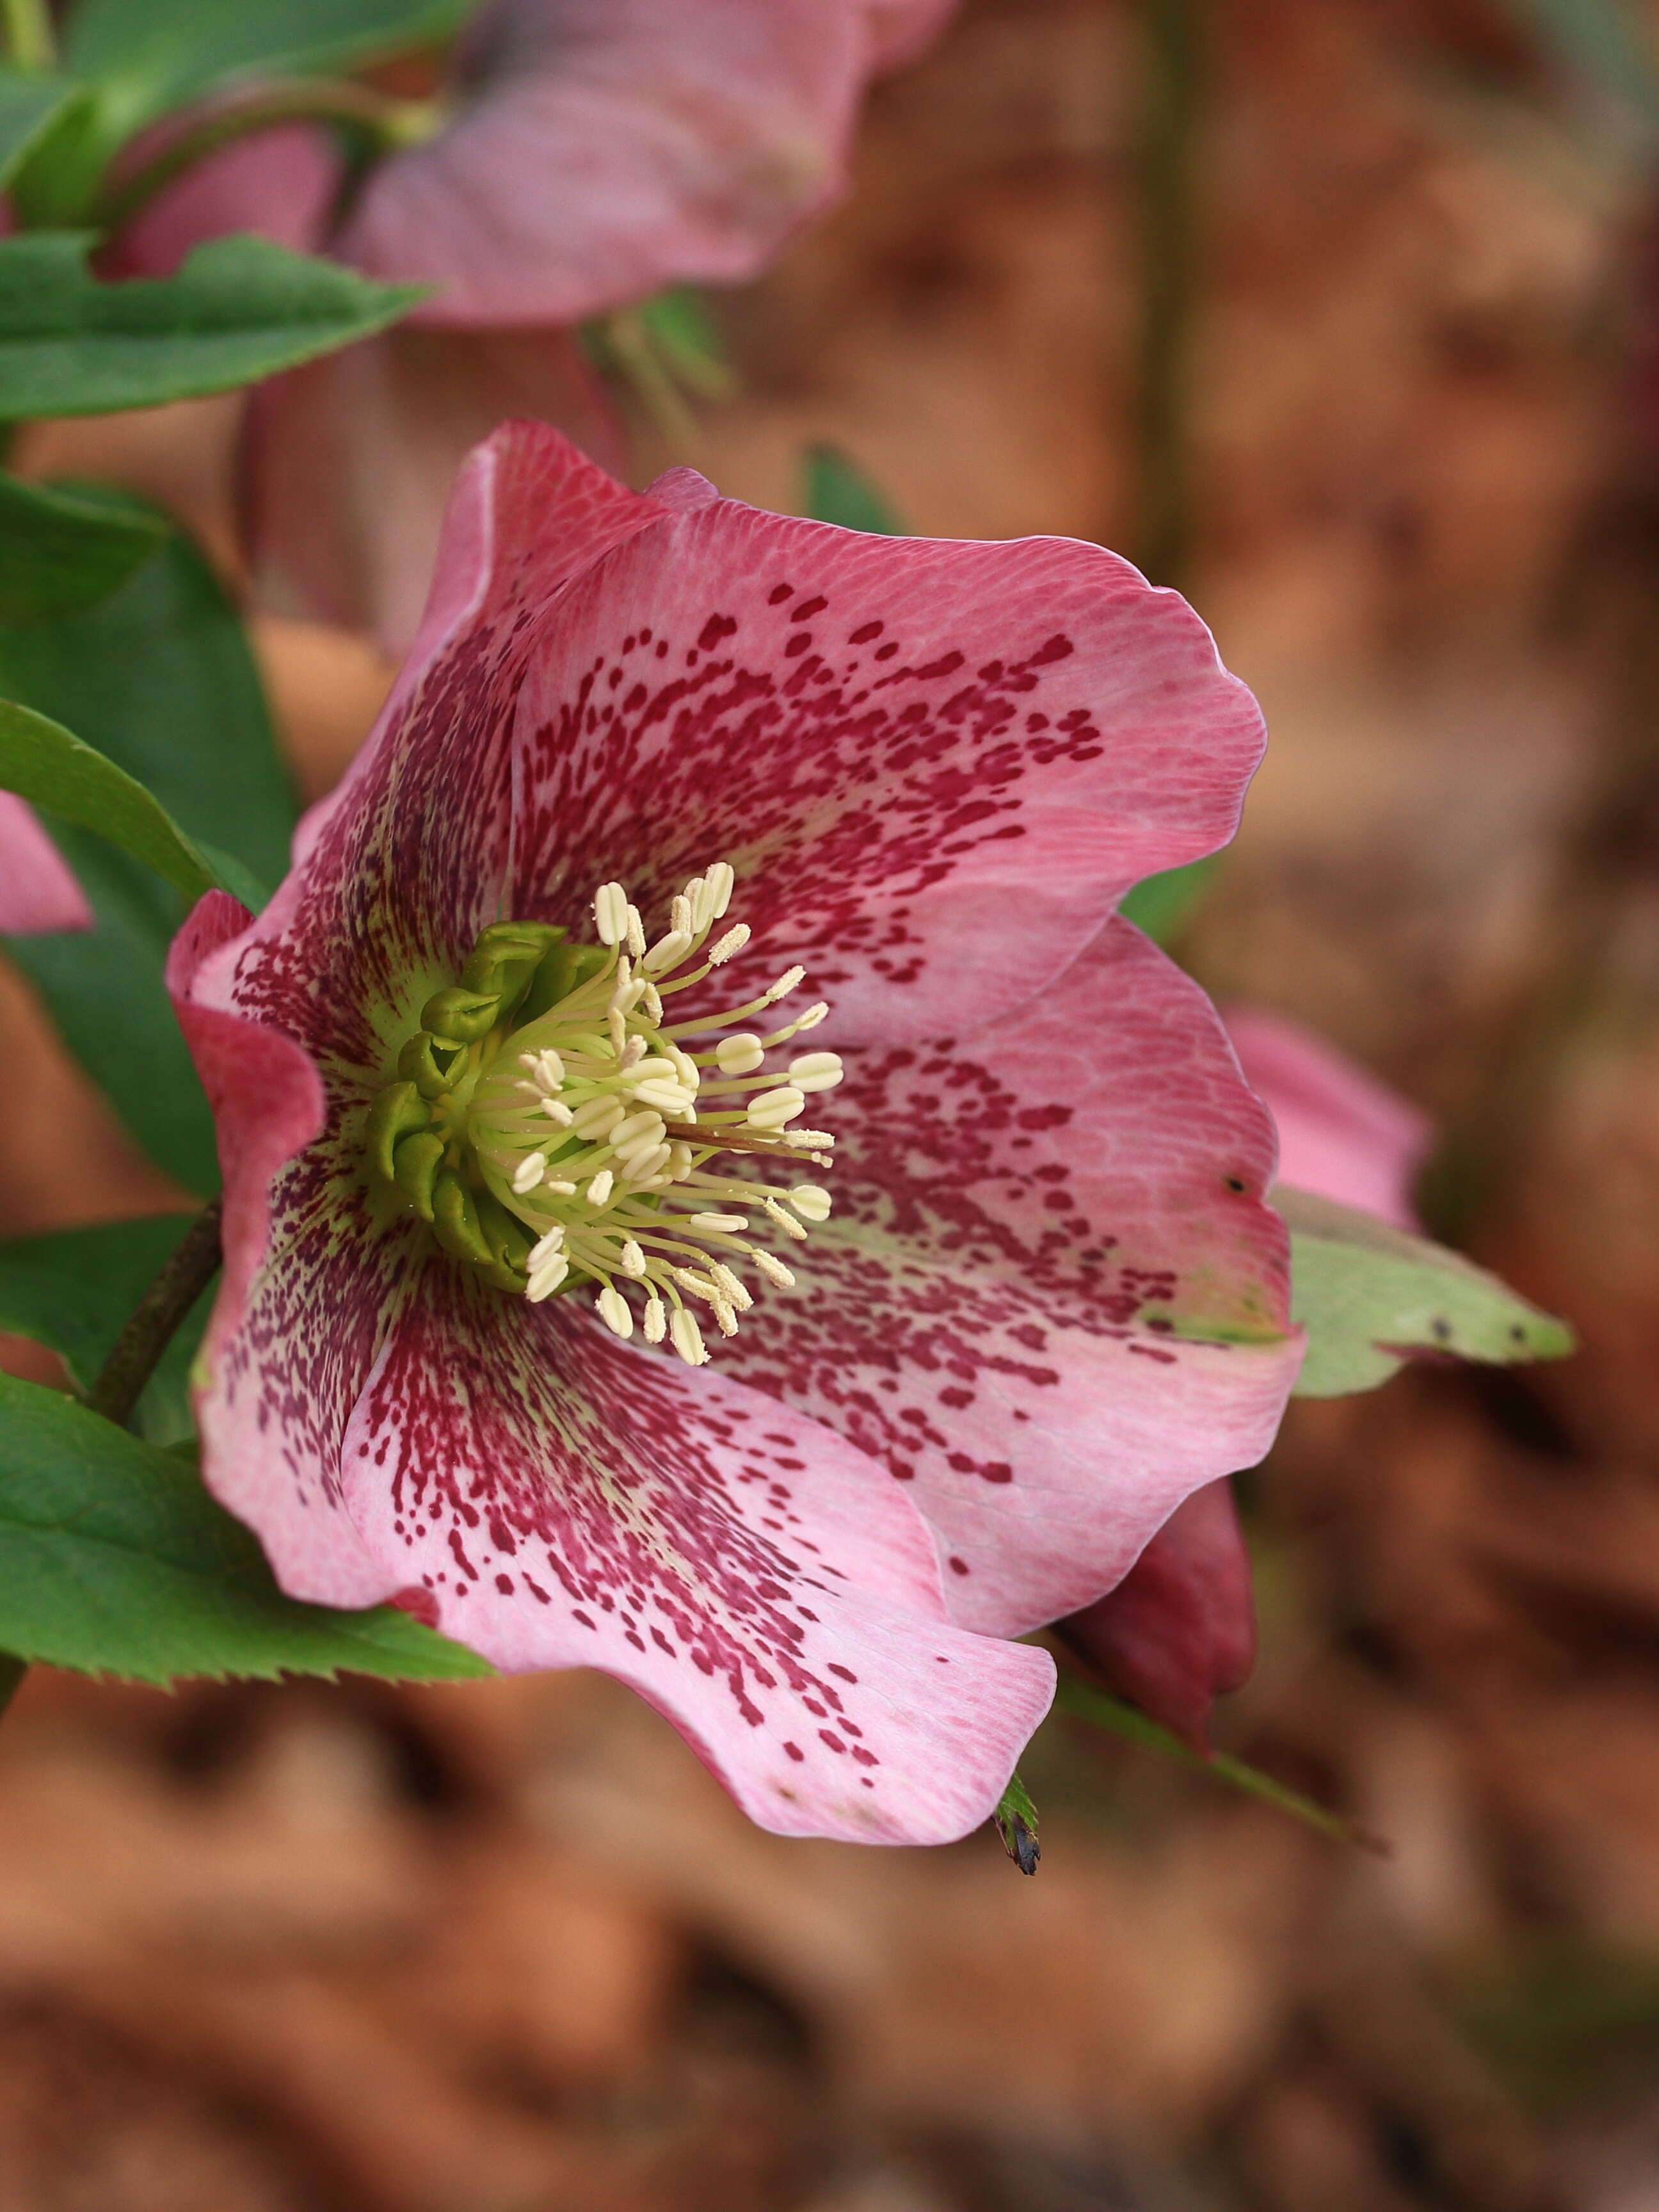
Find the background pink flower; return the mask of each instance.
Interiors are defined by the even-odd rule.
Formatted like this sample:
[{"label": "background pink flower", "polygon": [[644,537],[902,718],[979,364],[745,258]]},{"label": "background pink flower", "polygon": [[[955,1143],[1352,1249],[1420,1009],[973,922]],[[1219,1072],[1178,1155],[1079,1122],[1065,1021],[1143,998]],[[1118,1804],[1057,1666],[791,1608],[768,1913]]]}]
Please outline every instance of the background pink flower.
[{"label": "background pink flower", "polygon": [[10,792],[0,792],[0,934],[31,934],[92,927],[94,917],[78,883],[29,805]]}]

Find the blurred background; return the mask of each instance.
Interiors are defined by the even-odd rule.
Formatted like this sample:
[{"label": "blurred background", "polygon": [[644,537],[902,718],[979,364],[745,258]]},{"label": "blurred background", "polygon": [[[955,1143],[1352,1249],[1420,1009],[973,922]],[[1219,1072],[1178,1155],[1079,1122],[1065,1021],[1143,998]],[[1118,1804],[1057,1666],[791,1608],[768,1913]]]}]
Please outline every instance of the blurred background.
[{"label": "blurred background", "polygon": [[[1097,537],[1188,592],[1267,709],[1273,741],[1237,842],[1176,947],[1212,993],[1298,1017],[1431,1113],[1442,1136],[1421,1199],[1428,1221],[1578,1328],[1583,1349],[1562,1366],[1501,1376],[1418,1367],[1365,1399],[1295,1405],[1273,1458],[1243,1484],[1263,1635],[1255,1678],[1218,1712],[1217,1741],[1388,1838],[1391,1857],[1340,1847],[1192,1773],[1055,1718],[1024,1765],[1043,1816],[1041,1871],[1022,1881],[987,1832],[945,1851],[787,1844],[750,1829],[665,1724],[611,1681],[577,1674],[431,1689],[194,1685],[170,1697],[33,1671],[0,1735],[0,2212],[1659,2212],[1659,12],[1580,0],[969,0],[936,52],[873,95],[849,200],[750,289],[707,297],[732,387],[677,415],[636,410],[637,478],[686,459],[738,496],[799,512],[806,449],[830,441],[915,529],[938,535]],[[0,977],[9,1109],[0,1217],[6,1235],[157,1208],[176,1194],[131,1152],[9,972]],[[114,476],[171,503],[234,569],[233,399],[31,430],[23,466]],[[255,631],[290,759],[308,796],[327,788],[367,730],[391,673],[366,639],[263,613]]]}]

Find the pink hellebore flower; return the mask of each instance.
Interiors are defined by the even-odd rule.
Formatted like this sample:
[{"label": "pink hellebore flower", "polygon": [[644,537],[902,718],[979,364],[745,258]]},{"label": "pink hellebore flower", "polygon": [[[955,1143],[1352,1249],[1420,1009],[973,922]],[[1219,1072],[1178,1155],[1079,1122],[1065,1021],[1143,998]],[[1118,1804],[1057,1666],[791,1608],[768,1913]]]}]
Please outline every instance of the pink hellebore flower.
[{"label": "pink hellebore flower", "polygon": [[494,0],[461,39],[448,105],[433,134],[376,165],[338,225],[332,216],[345,173],[322,131],[277,127],[205,160],[133,222],[118,253],[136,274],[167,270],[199,239],[249,227],[332,255],[379,279],[433,283],[438,292],[393,331],[281,379],[258,396],[248,466],[249,522],[264,558],[317,611],[404,648],[412,636],[447,489],[461,456],[497,422],[520,412],[557,422],[610,466],[620,460],[620,429],[570,333],[574,325],[681,282],[741,282],[757,275],[798,228],[842,194],[860,99],[872,77],[915,58],[953,13],[954,0]]},{"label": "pink hellebore flower", "polygon": [[[1097,1674],[1200,1752],[1206,1749],[1212,1697],[1242,1686],[1255,1663],[1255,1629],[1249,1563],[1228,1483],[1222,1480],[1192,1495],[1176,1510],[1115,1590],[1057,1626],[1060,1636]],[[1225,1012],[1228,1033],[1250,1086],[1270,1109],[1279,1138],[1278,1182],[1358,1208],[1405,1230],[1418,1228],[1411,1193],[1433,1139],[1429,1118],[1300,1024],[1253,1006],[1234,1006]]]},{"label": "pink hellebore flower", "polygon": [[30,806],[12,793],[0,792],[0,934],[21,935],[91,928],[94,918],[79,884]]},{"label": "pink hellebore flower", "polygon": [[[225,1276],[205,1343],[199,1401],[207,1481],[260,1534],[285,1589],[345,1606],[395,1597],[510,1669],[596,1664],[629,1681],[672,1719],[757,1820],[779,1831],[890,1842],[944,1841],[985,1817],[1051,1695],[1048,1655],[1006,1639],[1100,1595],[1185,1495],[1266,1449],[1297,1369],[1282,1225],[1265,1203],[1272,1136],[1204,996],[1111,908],[1129,884],[1225,841],[1261,748],[1259,715],[1188,608],[1097,548],[1055,539],[983,544],[874,538],[753,511],[678,470],[641,495],[622,489],[546,426],[517,423],[475,453],[459,484],[422,633],[374,734],[340,789],[305,823],[292,872],[258,921],[218,893],[202,902],[173,948],[171,987],[218,1118],[226,1185]],[[825,1000],[785,1015],[808,965],[833,1006],[835,1050],[817,1048]]]}]

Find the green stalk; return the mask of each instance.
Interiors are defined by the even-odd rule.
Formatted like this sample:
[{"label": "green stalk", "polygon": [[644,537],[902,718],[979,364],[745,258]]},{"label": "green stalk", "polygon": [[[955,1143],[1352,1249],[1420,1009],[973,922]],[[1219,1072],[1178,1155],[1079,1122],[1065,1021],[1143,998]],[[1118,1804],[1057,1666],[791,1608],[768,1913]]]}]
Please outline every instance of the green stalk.
[{"label": "green stalk", "polygon": [[1138,161],[1138,204],[1142,315],[1138,392],[1139,506],[1133,558],[1153,583],[1179,587],[1183,582],[1191,552],[1192,523],[1188,436],[1191,340],[1197,289],[1198,195],[1197,173],[1203,89],[1203,0],[1142,0],[1146,72],[1142,126]]},{"label": "green stalk", "polygon": [[87,1397],[90,1408],[121,1425],[126,1425],[170,1340],[222,1264],[221,1228],[222,1201],[216,1197],[197,1217],[129,1318]]},{"label": "green stalk", "polygon": [[56,42],[47,0],[0,0],[0,32],[3,35],[6,58],[14,68],[27,72],[51,69],[57,60]]}]

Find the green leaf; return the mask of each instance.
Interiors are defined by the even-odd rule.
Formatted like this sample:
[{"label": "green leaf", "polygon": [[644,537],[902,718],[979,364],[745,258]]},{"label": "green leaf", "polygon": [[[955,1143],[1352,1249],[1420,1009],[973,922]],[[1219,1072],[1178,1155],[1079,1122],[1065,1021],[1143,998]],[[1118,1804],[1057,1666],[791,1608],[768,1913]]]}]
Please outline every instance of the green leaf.
[{"label": "green leaf", "polygon": [[157,517],[113,510],[66,492],[0,475],[0,624],[27,623],[76,611],[107,596],[163,544],[167,532]]},{"label": "green leaf", "polygon": [[81,0],[66,30],[64,55],[68,67],[105,82],[111,110],[127,131],[214,86],[246,75],[286,76],[339,69],[439,42],[452,35],[474,11],[477,0]]},{"label": "green leaf", "polygon": [[1245,1762],[1220,1753],[1204,1757],[1190,1749],[1181,1739],[1128,1704],[1073,1676],[1062,1674],[1056,1691],[1055,1710],[1068,1712],[1131,1742],[1208,1775],[1291,1816],[1333,1839],[1387,1854],[1388,1847],[1360,1827]]},{"label": "green leaf", "polygon": [[1567,65],[1626,110],[1649,137],[1659,124],[1659,82],[1650,26],[1632,0],[1508,0],[1512,9]]},{"label": "green leaf", "polygon": [[[76,731],[152,793],[210,865],[222,853],[267,883],[283,874],[296,811],[241,623],[209,566],[186,538],[173,533],[159,555],[98,607],[62,622],[0,632],[0,692]],[[86,891],[98,920],[94,932],[12,939],[8,952],[37,985],[67,1043],[150,1155],[191,1190],[210,1196],[219,1182],[212,1119],[161,980],[167,948],[186,909],[179,893],[89,830],[47,818],[47,824]],[[233,869],[220,869],[228,888],[239,890]]]},{"label": "green leaf", "polygon": [[279,1592],[255,1537],[210,1498],[186,1460],[125,1431],[55,1391],[0,1376],[0,1648],[26,1660],[161,1685],[190,1675],[276,1677],[283,1672],[331,1674],[343,1669],[398,1680],[479,1678],[493,1671],[483,1659],[389,1607],[354,1613],[298,1602]]},{"label": "green leaf", "polygon": [[91,414],[137,408],[246,385],[383,329],[426,295],[422,287],[378,285],[336,264],[307,258],[252,235],[218,239],[196,248],[172,277],[110,283],[96,280],[86,264],[89,234],[40,230],[0,241],[0,421]]},{"label": "green leaf", "polygon": [[892,506],[873,481],[856,463],[835,446],[822,443],[809,448],[805,458],[803,504],[808,518],[873,534],[903,535],[908,533]]},{"label": "green leaf", "polygon": [[9,185],[20,165],[38,147],[71,106],[88,102],[88,89],[67,78],[43,72],[0,69],[0,187]]},{"label": "green leaf", "polygon": [[736,382],[715,325],[700,294],[689,287],[673,287],[643,301],[635,311],[641,328],[659,351],[666,367],[690,390],[704,398],[719,399],[731,396]]},{"label": "green leaf", "polygon": [[1120,912],[1162,947],[1179,932],[1201,900],[1218,866],[1219,855],[1213,854],[1141,880],[1121,902]]},{"label": "green leaf", "polygon": [[1292,1315],[1307,1328],[1310,1346],[1295,1395],[1323,1398],[1369,1389],[1389,1378],[1414,1351],[1498,1365],[1566,1356],[1575,1348],[1572,1333],[1565,1323],[1540,1311],[1462,1255],[1323,1197],[1281,1186],[1272,1193],[1272,1202],[1291,1229]]},{"label": "green leaf", "polygon": [[0,699],[0,786],[106,838],[161,877],[191,902],[216,885],[217,879],[204,856],[141,784],[62,726],[24,707]]},{"label": "green leaf", "polygon": [[[131,1312],[195,1216],[168,1214],[71,1230],[0,1245],[0,1328],[29,1338],[61,1355],[74,1382],[83,1391],[93,1382]],[[172,1443],[193,1433],[187,1375],[211,1302],[210,1292],[173,1337],[138,1407],[140,1433],[158,1444]]]},{"label": "green leaf", "polygon": [[1038,1838],[1039,1819],[1036,1808],[1018,1772],[1013,1773],[993,1817],[1006,1853],[1023,1875],[1035,1875],[1041,1854]]}]

